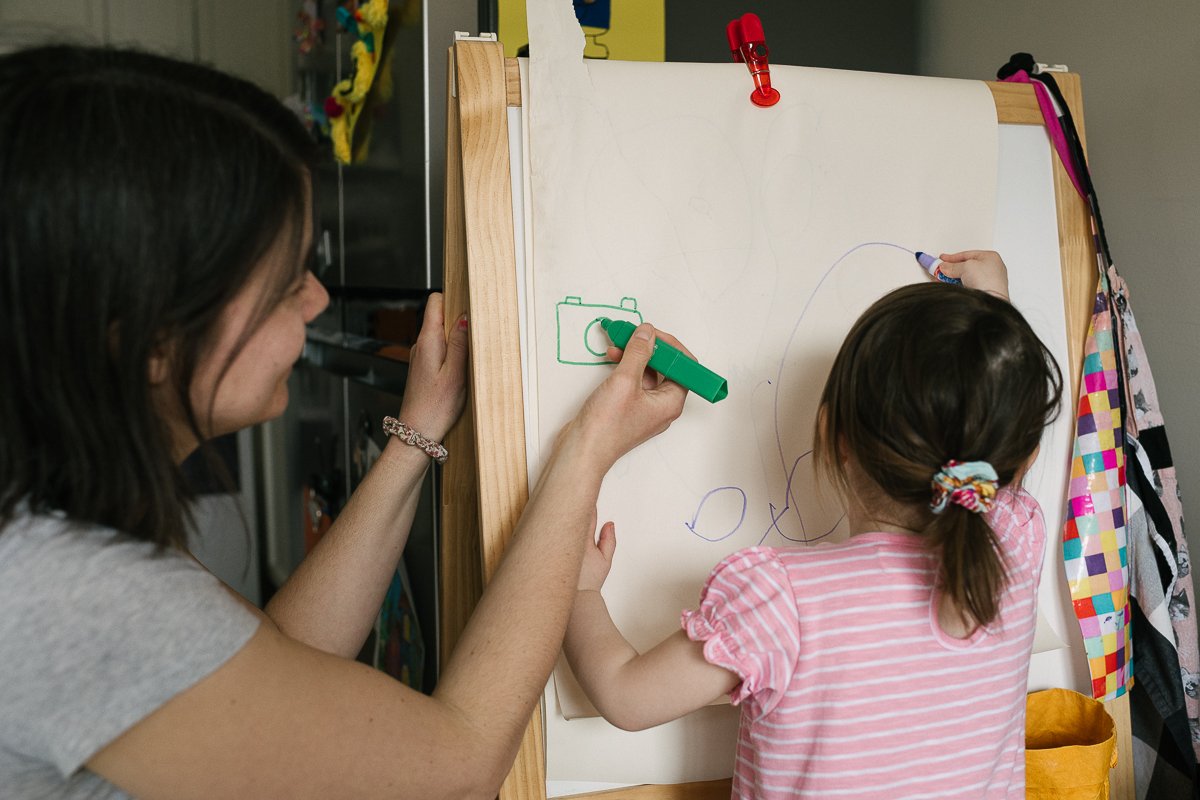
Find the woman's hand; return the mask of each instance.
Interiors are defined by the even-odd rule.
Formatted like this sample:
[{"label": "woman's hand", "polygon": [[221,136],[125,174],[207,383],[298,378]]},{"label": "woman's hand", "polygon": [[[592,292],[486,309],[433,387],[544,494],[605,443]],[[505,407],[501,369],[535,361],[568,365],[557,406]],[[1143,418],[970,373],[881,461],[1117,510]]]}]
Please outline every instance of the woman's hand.
[{"label": "woman's hand", "polygon": [[947,276],[961,279],[964,287],[985,291],[1009,301],[1007,268],[999,254],[993,251],[971,250],[955,253],[941,254],[942,272]]},{"label": "woman's hand", "polygon": [[635,330],[623,352],[617,347],[608,347],[609,358],[620,362],[603,383],[593,391],[568,429],[580,437],[585,447],[600,459],[605,471],[620,457],[638,445],[667,429],[682,411],[688,391],[675,382],[667,380],[646,366],[653,354],[656,337],[671,344],[691,357],[691,353],[671,335],[656,331],[651,324],[644,323]]},{"label": "woman's hand", "polygon": [[426,437],[440,442],[462,412],[465,404],[467,380],[467,323],[465,315],[456,321],[448,336],[444,332],[444,297],[439,293],[433,293],[429,297],[418,339],[411,351],[409,375],[398,418]]},{"label": "woman's hand", "polygon": [[616,546],[615,527],[614,523],[610,521],[605,523],[601,529],[597,540],[586,547],[583,559],[581,571],[577,587],[578,591],[599,591],[602,587],[610,570]]}]

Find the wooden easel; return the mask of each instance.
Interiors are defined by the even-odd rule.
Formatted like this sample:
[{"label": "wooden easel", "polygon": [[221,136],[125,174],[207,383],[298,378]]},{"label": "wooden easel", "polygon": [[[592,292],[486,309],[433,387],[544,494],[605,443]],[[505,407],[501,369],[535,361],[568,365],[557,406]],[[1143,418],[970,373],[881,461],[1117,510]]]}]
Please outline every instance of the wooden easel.
[{"label": "wooden easel", "polygon": [[[519,347],[515,252],[513,237],[507,108],[521,105],[520,80],[516,59],[505,59],[501,45],[494,41],[458,40],[450,51],[445,216],[445,280],[447,321],[470,310],[472,401],[446,444],[455,455],[444,472],[441,560],[441,655],[444,663],[507,545],[528,496]],[[1097,278],[1095,252],[1086,204],[1076,193],[1061,163],[1054,157],[1054,177],[1070,358],[1071,414],[1079,387],[1083,345],[1091,315]],[[504,800],[545,800],[545,755],[541,713],[531,719],[513,769],[499,793]],[[624,800],[724,800],[731,793],[728,779],[670,786],[644,786],[587,795]],[[1000,123],[1040,125],[1044,124],[1031,85],[989,82]],[[1106,704],[1117,725],[1119,762],[1112,774],[1111,798],[1133,800],[1134,789],[1128,696]],[[1079,76],[1067,73],[1056,77],[1083,139],[1084,129]]]}]

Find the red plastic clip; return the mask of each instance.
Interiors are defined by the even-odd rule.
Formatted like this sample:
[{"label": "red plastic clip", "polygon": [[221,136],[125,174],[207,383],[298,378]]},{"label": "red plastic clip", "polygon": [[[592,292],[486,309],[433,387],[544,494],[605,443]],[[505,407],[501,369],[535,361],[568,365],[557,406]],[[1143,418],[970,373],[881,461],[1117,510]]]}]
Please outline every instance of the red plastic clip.
[{"label": "red plastic clip", "polygon": [[765,41],[765,34],[759,17],[752,13],[745,13],[740,17],[729,22],[726,29],[729,45],[735,61],[746,63],[755,84],[755,89],[749,97],[755,105],[762,107],[773,106],[778,102],[780,95],[771,85],[768,58],[768,48]]}]

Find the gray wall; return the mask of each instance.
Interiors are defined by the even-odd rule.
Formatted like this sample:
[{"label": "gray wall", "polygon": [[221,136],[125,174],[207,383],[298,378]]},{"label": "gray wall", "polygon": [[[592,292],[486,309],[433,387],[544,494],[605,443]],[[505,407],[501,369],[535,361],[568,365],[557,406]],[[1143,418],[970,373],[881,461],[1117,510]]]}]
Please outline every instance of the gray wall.
[{"label": "gray wall", "polygon": [[1052,3],[1017,0],[1001,4],[976,0],[923,0],[919,20],[919,73],[937,76],[989,79],[1014,51],[1029,52],[1042,63],[1064,63],[1081,76],[1089,160],[1114,261],[1130,285],[1131,300],[1154,374],[1175,460],[1186,516],[1194,521],[1188,536],[1191,553],[1200,553],[1200,419],[1195,412],[1200,392],[1200,233],[1200,5],[1192,0],[1169,0],[1152,4],[1061,0]]}]

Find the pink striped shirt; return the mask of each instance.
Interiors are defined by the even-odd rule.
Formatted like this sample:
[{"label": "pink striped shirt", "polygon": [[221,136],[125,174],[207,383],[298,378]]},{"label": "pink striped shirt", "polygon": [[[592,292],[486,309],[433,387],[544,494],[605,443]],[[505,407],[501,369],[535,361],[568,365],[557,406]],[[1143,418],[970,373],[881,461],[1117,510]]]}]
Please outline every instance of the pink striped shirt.
[{"label": "pink striped shirt", "polygon": [[935,562],[915,535],[865,532],[839,544],[792,548],[754,547],[730,555],[713,570],[702,592],[699,610],[683,612],[682,624],[691,640],[704,642],[705,659],[742,676],[730,699],[742,709],[732,797],[765,800],[776,798],[1025,798],[1024,718],[1028,668],[1036,619],[1035,601],[1045,543],[1044,523],[1037,502],[1024,491],[1002,491],[988,519],[998,537],[1010,575],[997,620],[965,640],[952,639],[939,629],[933,585]]}]

